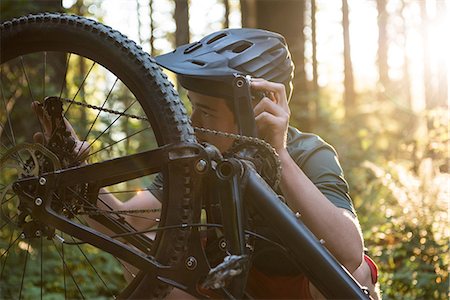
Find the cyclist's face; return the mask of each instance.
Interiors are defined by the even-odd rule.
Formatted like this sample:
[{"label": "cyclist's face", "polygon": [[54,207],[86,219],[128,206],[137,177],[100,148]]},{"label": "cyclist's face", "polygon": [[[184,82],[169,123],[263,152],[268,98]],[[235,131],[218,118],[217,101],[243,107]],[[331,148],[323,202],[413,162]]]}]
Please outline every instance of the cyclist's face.
[{"label": "cyclist's face", "polygon": [[[208,96],[190,91],[188,91],[188,96],[192,105],[192,110],[191,119],[193,126],[205,128],[230,133],[237,133],[237,127],[235,121],[234,115],[227,105],[224,99]],[[199,142],[206,142],[214,145],[222,152],[226,151],[233,143],[233,139],[221,137],[221,136],[198,133],[196,135]]]}]

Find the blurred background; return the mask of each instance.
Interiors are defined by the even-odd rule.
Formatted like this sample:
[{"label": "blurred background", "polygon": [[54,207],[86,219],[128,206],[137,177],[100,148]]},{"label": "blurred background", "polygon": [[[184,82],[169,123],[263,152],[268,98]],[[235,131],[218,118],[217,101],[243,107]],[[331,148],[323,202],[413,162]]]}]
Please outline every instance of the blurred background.
[{"label": "blurred background", "polygon": [[[2,21],[24,14],[47,11],[59,11],[81,15],[95,19],[118,30],[132,39],[151,55],[157,55],[173,50],[176,46],[197,40],[209,33],[227,27],[256,27],[278,32],[285,36],[296,64],[293,97],[291,101],[291,123],[302,131],[319,134],[336,148],[351,188],[351,194],[360,220],[368,251],[380,268],[380,282],[384,299],[449,299],[449,201],[450,197],[449,152],[449,100],[448,93],[450,4],[444,0],[160,0],[1,0],[0,17]],[[184,92],[180,90],[180,94],[185,103]],[[175,85],[175,77],[169,74]]]}]

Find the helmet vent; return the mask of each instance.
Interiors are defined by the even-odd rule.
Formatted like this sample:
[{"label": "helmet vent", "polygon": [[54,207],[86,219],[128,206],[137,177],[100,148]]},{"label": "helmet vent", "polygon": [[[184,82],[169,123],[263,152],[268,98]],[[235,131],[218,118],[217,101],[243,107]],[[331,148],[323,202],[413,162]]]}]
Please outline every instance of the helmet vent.
[{"label": "helmet vent", "polygon": [[202,66],[206,65],[204,64],[206,63],[201,61],[195,60],[191,60],[190,62],[197,65]]},{"label": "helmet vent", "polygon": [[210,39],[207,43],[208,44],[210,44],[228,35],[226,33],[222,33]]},{"label": "helmet vent", "polygon": [[243,41],[237,45],[232,51],[232,52],[236,53],[240,53],[244,51],[253,45],[253,43],[247,41]]},{"label": "helmet vent", "polygon": [[192,45],[185,49],[183,53],[186,54],[188,54],[196,50],[202,46],[203,45],[199,42],[197,42],[193,44]]}]

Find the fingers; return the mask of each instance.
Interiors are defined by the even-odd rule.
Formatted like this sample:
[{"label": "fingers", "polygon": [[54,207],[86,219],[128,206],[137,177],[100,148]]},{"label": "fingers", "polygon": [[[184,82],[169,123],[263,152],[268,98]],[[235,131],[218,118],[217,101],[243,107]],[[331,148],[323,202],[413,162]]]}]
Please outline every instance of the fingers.
[{"label": "fingers", "polygon": [[270,82],[266,80],[259,78],[252,78],[251,83],[251,88],[255,90],[262,91],[268,93],[269,98],[277,104],[283,107],[283,108],[287,108],[288,106],[287,98],[286,93],[285,86],[281,83]]},{"label": "fingers", "polygon": [[271,82],[260,78],[256,78],[251,80],[251,88],[260,91],[264,91],[267,96],[262,98],[254,107],[255,120],[260,137],[264,139],[274,147],[276,151],[280,151],[286,147],[286,139],[290,113],[289,107],[287,101],[285,88],[283,84]]},{"label": "fingers", "polygon": [[[42,126],[44,133],[44,137],[48,140],[51,136],[52,132],[52,128],[51,121],[47,114],[45,112],[41,103],[37,101],[34,101],[31,105],[33,110],[37,116],[39,121],[42,125]],[[72,137],[76,140],[80,140],[79,139],[74,129],[68,120],[64,117],[64,124],[66,128],[66,130],[70,132]]]},{"label": "fingers", "polygon": [[79,141],[79,139],[74,129],[68,120],[64,117],[64,121],[66,129],[67,130],[70,132],[72,137],[77,141]]},{"label": "fingers", "polygon": [[289,117],[289,108],[285,108],[275,103],[274,101],[267,97],[264,97],[254,108],[254,112],[255,116],[257,116],[263,112],[267,112],[273,114],[277,116],[285,116]]},{"label": "fingers", "polygon": [[[38,121],[41,123],[43,132],[36,132],[33,136],[33,140],[37,143],[44,144],[49,141],[52,136],[52,124],[50,118],[43,108],[43,106],[39,101],[34,101],[31,105],[32,109],[38,118]],[[74,129],[70,123],[66,118],[63,118],[64,122],[65,130],[70,132],[71,135],[75,142],[74,151],[77,155],[79,160],[84,161],[89,154],[90,150],[89,143],[85,141],[83,142],[79,139]],[[62,124],[56,125],[61,126]]]},{"label": "fingers", "polygon": [[42,126],[43,134],[45,138],[45,139],[49,139],[51,135],[52,125],[51,127],[51,122],[47,115],[45,114],[41,103],[37,101],[33,101],[31,105],[32,109],[35,113],[38,118],[38,120]]}]

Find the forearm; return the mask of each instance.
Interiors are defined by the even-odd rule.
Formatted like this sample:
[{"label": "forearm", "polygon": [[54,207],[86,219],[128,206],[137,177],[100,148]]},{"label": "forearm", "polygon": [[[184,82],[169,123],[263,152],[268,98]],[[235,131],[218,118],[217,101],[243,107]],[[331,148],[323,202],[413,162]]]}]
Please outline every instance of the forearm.
[{"label": "forearm", "polygon": [[[100,210],[113,211],[140,210],[150,210],[153,212],[126,214],[122,215],[129,224],[137,230],[142,230],[150,228],[156,224],[160,214],[159,210],[161,206],[160,202],[148,191],[144,191],[137,194],[127,201],[123,202],[116,198],[113,194],[109,193],[106,189],[102,188],[99,193],[97,202],[97,206]],[[104,233],[108,234],[112,232],[91,218],[87,218],[88,224],[95,229]]]},{"label": "forearm", "polygon": [[362,263],[363,244],[357,221],[351,214],[344,209],[338,208],[327,199],[308,178],[292,159],[287,151],[280,151],[279,153],[282,164],[282,174],[281,189],[286,200],[289,206],[292,210],[301,214],[301,219],[318,238],[325,240],[325,245],[330,251],[348,270],[352,272]]},{"label": "forearm", "polygon": [[[97,208],[102,211],[109,211],[113,210],[115,211],[123,209],[123,203],[107,191],[106,189],[102,188],[99,192],[97,199]],[[89,226],[94,229],[105,234],[110,235],[114,233],[111,230],[101,224],[93,218],[89,217],[84,218],[89,225]]]}]

